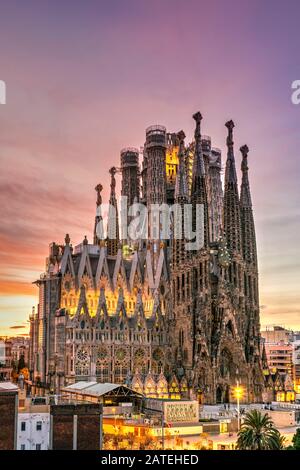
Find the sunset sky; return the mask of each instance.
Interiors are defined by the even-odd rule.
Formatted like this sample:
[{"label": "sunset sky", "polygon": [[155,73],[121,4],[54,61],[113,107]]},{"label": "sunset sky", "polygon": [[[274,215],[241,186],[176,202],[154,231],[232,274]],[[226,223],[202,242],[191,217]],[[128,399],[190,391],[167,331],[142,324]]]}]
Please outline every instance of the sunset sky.
[{"label": "sunset sky", "polygon": [[246,142],[250,149],[249,160],[253,204],[255,213],[259,259],[261,324],[278,324],[300,329],[300,235],[300,157],[300,107],[291,103],[291,83],[300,77],[300,38],[299,29],[300,5],[298,1],[244,0],[230,1],[168,0],[87,0],[0,1],[0,79],[5,80],[7,88],[7,105],[0,105],[0,335],[25,334],[28,330],[27,319],[33,305],[37,303],[37,288],[31,284],[43,271],[49,243],[53,241],[62,242],[67,231],[74,245],[81,242],[85,234],[91,241],[95,209],[95,186],[99,181],[105,186],[104,197],[108,194],[110,166],[119,164],[119,153],[122,146],[143,146],[146,126],[163,123],[169,131],[185,130],[188,142],[192,138],[193,126],[192,114],[199,109],[203,115],[202,133],[212,135],[213,145],[223,149],[223,164],[225,159],[226,120],[233,119],[236,125],[234,137],[238,170],[241,166],[239,147]]}]

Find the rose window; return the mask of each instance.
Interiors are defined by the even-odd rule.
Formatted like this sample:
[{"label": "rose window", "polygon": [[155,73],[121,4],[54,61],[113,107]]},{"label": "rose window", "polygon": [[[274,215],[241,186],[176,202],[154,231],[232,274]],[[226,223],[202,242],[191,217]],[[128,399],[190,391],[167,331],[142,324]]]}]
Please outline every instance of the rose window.
[{"label": "rose window", "polygon": [[135,353],[134,358],[135,356],[135,361],[138,363],[142,362],[144,360],[145,354],[144,350],[142,349],[138,349]]},{"label": "rose window", "polygon": [[97,357],[100,360],[104,360],[107,356],[107,350],[104,348],[100,348],[99,350],[98,348]]},{"label": "rose window", "polygon": [[81,362],[83,362],[87,360],[88,358],[88,352],[85,350],[79,350],[77,353],[77,360]]},{"label": "rose window", "polygon": [[155,349],[153,352],[153,359],[156,361],[162,361],[163,357],[163,352],[159,349]]},{"label": "rose window", "polygon": [[123,348],[119,348],[118,350],[117,348],[116,355],[116,359],[121,362],[125,359],[126,355],[126,350]]}]

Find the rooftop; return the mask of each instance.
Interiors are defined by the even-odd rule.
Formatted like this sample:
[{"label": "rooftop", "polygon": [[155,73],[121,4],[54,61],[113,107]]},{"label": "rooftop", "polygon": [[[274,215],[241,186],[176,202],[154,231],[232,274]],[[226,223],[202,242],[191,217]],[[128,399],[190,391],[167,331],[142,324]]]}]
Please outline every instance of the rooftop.
[{"label": "rooftop", "polygon": [[136,396],[143,396],[123,385],[110,383],[102,383],[82,381],[67,386],[62,389],[63,392],[76,393],[83,395],[86,395],[99,397],[104,395],[115,390],[118,395],[119,390],[118,389],[126,395],[134,394]]},{"label": "rooftop", "polygon": [[18,387],[16,385],[11,382],[5,381],[1,382],[0,383],[0,392],[3,391],[7,391],[16,392],[18,391]]}]

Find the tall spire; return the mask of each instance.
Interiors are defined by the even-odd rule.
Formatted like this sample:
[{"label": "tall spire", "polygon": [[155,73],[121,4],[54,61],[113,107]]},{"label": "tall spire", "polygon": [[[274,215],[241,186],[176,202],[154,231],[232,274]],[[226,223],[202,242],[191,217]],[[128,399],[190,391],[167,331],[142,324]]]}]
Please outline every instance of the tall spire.
[{"label": "tall spire", "polygon": [[241,218],[242,248],[243,259],[245,263],[244,282],[245,308],[248,321],[248,332],[246,340],[246,347],[245,349],[248,362],[253,362],[255,357],[260,355],[260,334],[259,311],[259,295],[258,280],[257,255],[255,229],[252,206],[249,181],[248,176],[248,154],[249,150],[247,144],[240,148],[242,155],[242,162],[241,166],[242,174],[241,192],[240,196]]},{"label": "tall spire", "polygon": [[181,267],[186,257],[184,230],[184,219],[185,215],[184,210],[184,206],[188,201],[188,187],[186,175],[185,160],[185,143],[184,145],[185,134],[182,130],[176,135],[179,142],[179,149],[178,154],[179,162],[175,185],[175,210],[174,214],[173,247],[172,253],[173,257],[173,266]]},{"label": "tall spire", "polygon": [[128,200],[127,201],[128,207],[129,207],[140,199],[140,183],[139,160],[139,150],[135,148],[125,148],[121,150],[121,161],[122,181],[122,185],[121,192],[122,196],[127,196]]},{"label": "tall spire", "polygon": [[237,178],[235,166],[235,162],[233,146],[233,132],[234,124],[232,120],[225,124],[228,130],[227,143],[227,157],[225,175],[224,202],[223,225],[228,249],[232,253],[241,253],[241,223],[240,206],[237,182]]},{"label": "tall spire", "polygon": [[[155,125],[147,128],[146,133],[145,151],[147,155],[147,165],[146,196],[146,201],[148,213],[148,233],[150,238],[151,251],[153,254],[153,261],[154,269],[156,269],[160,250],[162,234],[160,227],[162,226],[163,214],[155,210],[156,206],[166,205],[167,200],[166,183],[166,151],[167,141],[166,130],[165,126]],[[158,223],[152,224],[154,218]],[[156,225],[155,230],[153,230],[153,225]]]},{"label": "tall spire", "polygon": [[100,243],[100,242],[103,238],[103,220],[101,211],[102,199],[101,193],[103,189],[103,186],[99,183],[95,188],[96,194],[97,192],[96,207],[96,212],[94,228],[93,242],[95,246],[96,245]]},{"label": "tall spire", "polygon": [[201,131],[200,127],[202,118],[202,116],[200,112],[198,112],[193,115],[193,119],[195,120],[196,124],[195,133],[194,131],[195,143],[195,154],[193,164],[193,180],[198,177],[200,176],[204,176],[205,172],[204,160],[203,157],[201,141]]},{"label": "tall spire", "polygon": [[119,243],[119,233],[118,214],[116,194],[115,190],[116,186],[116,182],[115,175],[117,171],[115,167],[111,167],[109,171],[111,177],[109,207],[108,219],[107,234],[107,254],[109,255],[116,256],[118,251]]},{"label": "tall spire", "polygon": [[147,153],[147,202],[148,210],[151,204],[161,204],[166,203],[166,129],[164,126],[156,125],[155,126],[151,126],[146,129],[146,138],[145,149]]},{"label": "tall spire", "polygon": [[188,200],[188,188],[186,172],[185,157],[185,148],[184,144],[185,134],[182,130],[176,135],[179,141],[179,147],[178,156],[179,160],[178,171],[176,176],[175,189],[175,201],[178,202],[184,198],[186,203]]},{"label": "tall spire", "polygon": [[221,160],[221,151],[215,147],[211,149],[211,154],[209,164],[209,171],[210,201],[210,214],[211,218],[210,233],[211,241],[217,241],[223,232],[223,218],[222,220],[223,212],[223,190],[221,178],[221,169],[222,165]]},{"label": "tall spire", "polygon": [[202,117],[201,113],[198,112],[193,115],[193,117],[196,123],[195,134],[194,132],[195,140],[195,150],[193,163],[191,195],[193,207],[193,222],[192,224],[194,232],[196,229],[196,219],[195,217],[196,205],[203,205],[204,213],[203,227],[204,231],[204,247],[208,246],[209,240],[209,227],[208,204],[207,192],[205,176],[205,169],[202,151],[201,140],[201,132],[200,128]]},{"label": "tall spire", "polygon": [[241,166],[242,174],[242,178],[240,199],[241,211],[242,233],[243,249],[243,253],[245,261],[256,264],[257,263],[256,244],[255,228],[252,207],[250,187],[248,175],[248,155],[249,149],[247,145],[245,145],[240,148],[242,155],[242,162]]},{"label": "tall spire", "polygon": [[[140,182],[139,159],[139,150],[131,147],[127,147],[122,149],[120,154],[121,158],[121,171],[122,175],[121,186],[121,197],[126,198],[127,206],[124,211],[121,203],[121,220],[122,226],[126,225],[127,230],[129,226],[134,217],[128,215],[128,211],[130,207],[134,204],[138,203],[140,199]],[[128,240],[128,234],[126,229],[126,235],[123,233],[121,233],[122,242],[126,244],[131,242],[130,237]]]},{"label": "tall spire", "polygon": [[239,148],[242,154],[242,162],[241,166],[242,174],[242,180],[240,198],[242,207],[247,207],[251,208],[252,206],[251,198],[249,181],[248,176],[248,155],[249,149],[247,145],[245,145]]}]

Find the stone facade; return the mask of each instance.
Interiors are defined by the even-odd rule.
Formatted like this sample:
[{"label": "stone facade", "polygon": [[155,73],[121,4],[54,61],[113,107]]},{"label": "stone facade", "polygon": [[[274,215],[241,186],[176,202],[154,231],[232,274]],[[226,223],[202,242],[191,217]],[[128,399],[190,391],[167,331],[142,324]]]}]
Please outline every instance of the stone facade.
[{"label": "stone facade", "polygon": [[[191,225],[195,228],[195,205],[202,204],[204,217],[203,246],[193,251],[186,251],[184,239],[166,240],[158,233],[146,240],[131,241],[119,236],[119,221],[117,216],[108,222],[108,237],[102,239],[101,185],[97,185],[97,210],[93,244],[89,244],[86,237],[83,243],[73,248],[68,234],[63,245],[51,244],[45,272],[36,283],[40,291],[39,309],[30,316],[31,332],[30,367],[33,383],[54,390],[78,380],[90,379],[105,382],[126,383],[136,390],[153,397],[194,398],[206,403],[233,401],[233,391],[237,381],[244,387],[244,401],[261,401],[264,384],[261,355],[259,317],[258,278],[255,232],[248,175],[248,147],[242,147],[242,186],[238,191],[233,141],[233,121],[228,121],[227,154],[224,189],[221,182],[221,152],[211,147],[210,138],[201,137],[201,113],[195,113],[194,118],[196,122],[195,141],[186,146],[184,133],[167,133],[163,126],[153,126],[147,129],[141,176],[143,190],[140,195],[139,180],[140,174],[136,164],[135,150],[121,153],[121,169],[111,168],[111,204],[116,208],[115,173],[123,172],[122,196],[149,204],[193,204]],[[110,240],[111,226],[118,239]],[[126,166],[127,159],[132,160],[132,166]]]}]

